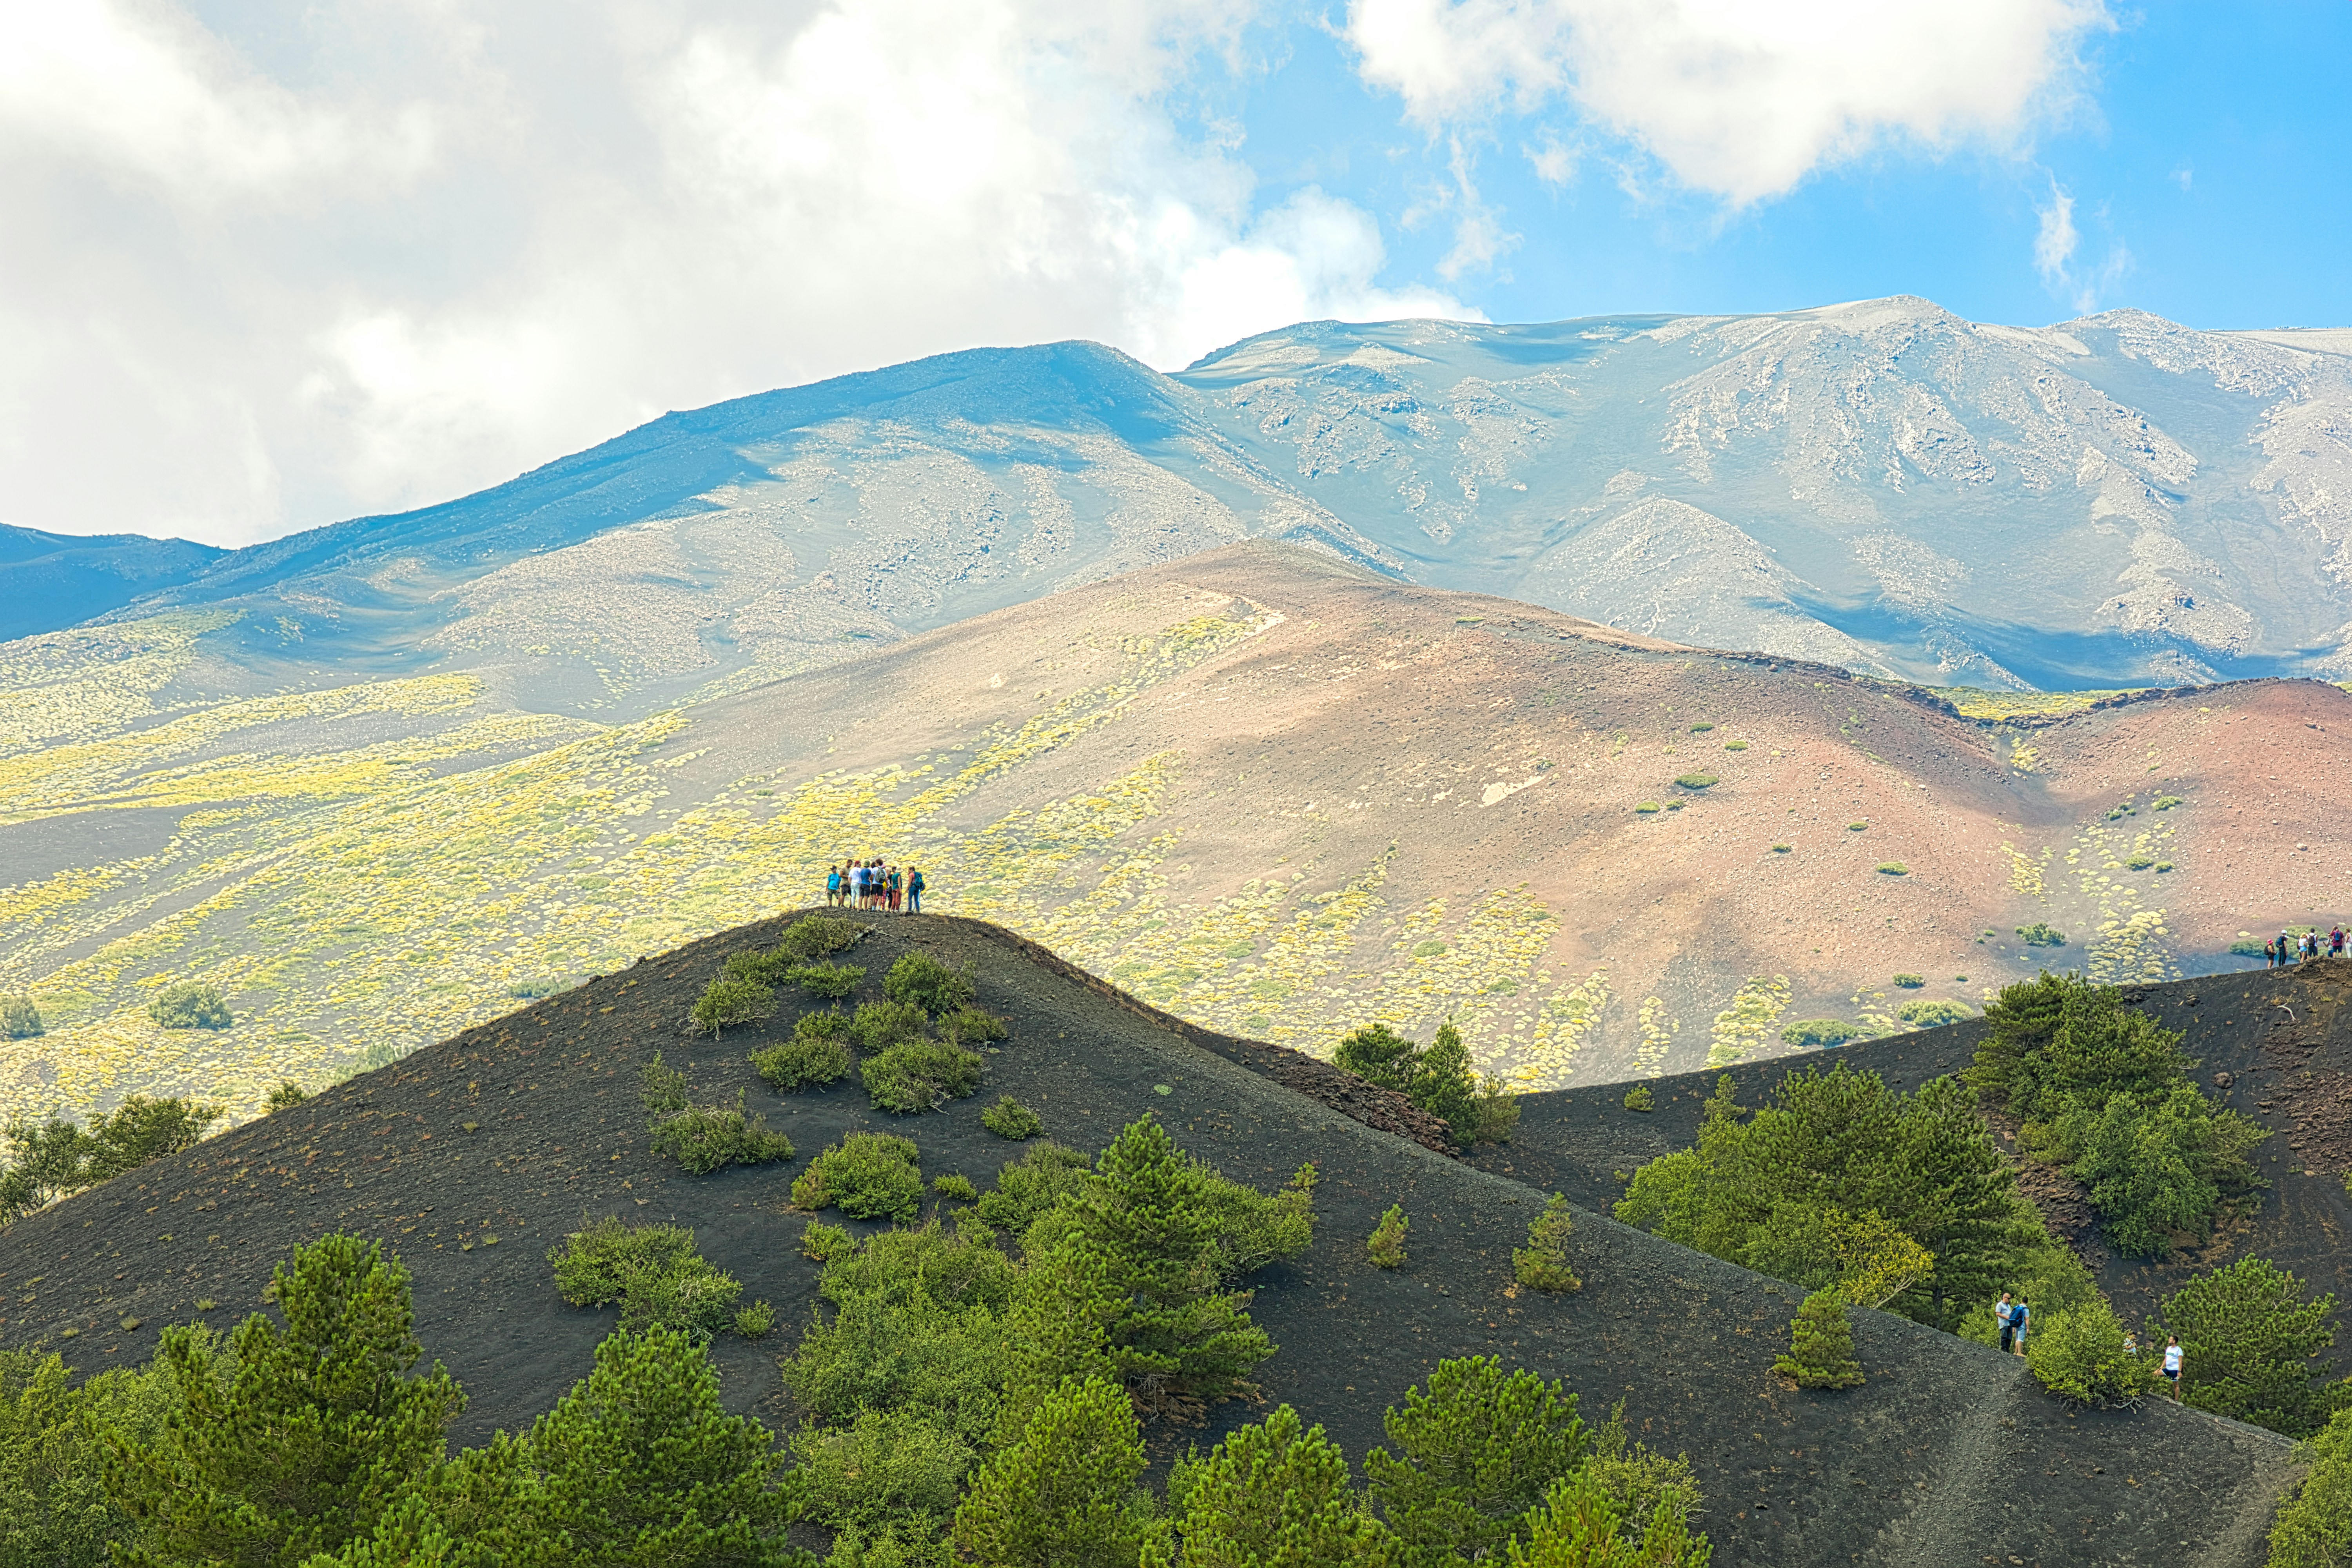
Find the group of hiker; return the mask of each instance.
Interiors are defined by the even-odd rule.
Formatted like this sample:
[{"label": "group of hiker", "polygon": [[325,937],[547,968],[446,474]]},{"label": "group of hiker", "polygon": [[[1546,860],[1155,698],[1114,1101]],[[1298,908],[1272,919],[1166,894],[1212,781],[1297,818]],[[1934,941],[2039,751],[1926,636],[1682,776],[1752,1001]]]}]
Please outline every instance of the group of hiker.
[{"label": "group of hiker", "polygon": [[2339,924],[2323,937],[2314,929],[2302,931],[2283,931],[2275,940],[2265,939],[2263,953],[2268,966],[2278,967],[2315,960],[2322,956],[2342,958],[2346,953],[2347,933]]},{"label": "group of hiker", "polygon": [[[1993,1306],[1994,1314],[2000,1335],[2000,1349],[2004,1352],[2024,1357],[2030,1326],[2031,1310],[2028,1302],[2005,1290]],[[2174,1399],[2179,1398],[2179,1380],[2185,1354],[2177,1336],[2169,1336],[2162,1353],[2161,1373]],[[2137,1335],[2126,1330],[2124,1347],[2126,1353],[2137,1357],[2142,1352]]]},{"label": "group of hiker", "polygon": [[878,858],[850,861],[828,868],[826,891],[828,906],[919,914],[926,881],[920,869],[889,866]]}]

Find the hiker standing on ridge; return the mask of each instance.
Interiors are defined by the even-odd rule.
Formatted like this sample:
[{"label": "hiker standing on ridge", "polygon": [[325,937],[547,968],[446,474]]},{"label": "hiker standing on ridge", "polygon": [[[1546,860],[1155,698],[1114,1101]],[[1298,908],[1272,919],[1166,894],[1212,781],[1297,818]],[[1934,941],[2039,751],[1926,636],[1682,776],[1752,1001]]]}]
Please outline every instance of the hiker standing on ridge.
[{"label": "hiker standing on ridge", "polygon": [[2000,1348],[2003,1353],[2012,1353],[2013,1319],[2014,1307],[2011,1292],[2004,1291],[1994,1307],[1994,1314],[2000,1331]]},{"label": "hiker standing on ridge", "polygon": [[2184,1353],[2176,1336],[2168,1336],[2168,1342],[2163,1353],[2162,1374],[2169,1384],[2172,1398],[2177,1401],[2180,1398],[2180,1381]]},{"label": "hiker standing on ridge", "polygon": [[2021,1357],[2025,1356],[2030,1311],[2028,1302],[2021,1298],[2012,1309],[2011,1322],[2013,1332],[2014,1353]]},{"label": "hiker standing on ridge", "polygon": [[903,868],[893,866],[887,872],[888,907],[893,912],[902,912],[901,908],[903,890]]},{"label": "hiker standing on ridge", "polygon": [[2340,958],[2344,956],[2346,945],[2346,934],[2339,924],[2331,929],[2328,938],[2328,956]]},{"label": "hiker standing on ridge", "polygon": [[907,889],[909,913],[919,915],[921,911],[920,906],[922,894],[927,884],[919,868],[910,868],[908,876]]},{"label": "hiker standing on ridge", "polygon": [[836,907],[842,902],[843,884],[842,868],[838,866],[829,866],[826,881],[826,902],[828,907]]}]

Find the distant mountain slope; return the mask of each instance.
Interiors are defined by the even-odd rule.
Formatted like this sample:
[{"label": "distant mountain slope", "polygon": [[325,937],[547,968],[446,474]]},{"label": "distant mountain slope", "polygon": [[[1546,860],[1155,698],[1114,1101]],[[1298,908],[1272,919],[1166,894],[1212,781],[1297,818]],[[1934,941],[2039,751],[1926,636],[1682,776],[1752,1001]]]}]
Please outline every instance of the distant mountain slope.
[{"label": "distant mountain slope", "polygon": [[[1485,1067],[1547,1085],[1625,1079],[1778,1053],[1796,1019],[1897,1028],[1907,1002],[1965,1003],[2046,963],[2131,981],[2215,967],[2241,930],[2335,918],[2352,837],[2334,795],[2352,696],[2319,682],[2259,682],[2130,699],[2018,701],[2013,719],[1969,719],[1930,693],[1780,658],[1696,650],[1503,600],[1417,587],[1300,550],[1254,542],[1007,608],[770,685],[614,727],[512,710],[478,678],[436,674],[172,710],[139,683],[201,668],[228,626],[182,620],[110,647],[121,688],[44,685],[51,727],[109,703],[155,705],[134,725],[0,758],[0,989],[39,996],[51,1033],[0,1045],[0,1111],[107,1103],[131,1088],[204,1091],[250,1107],[282,1073],[316,1079],[446,1035],[530,995],[814,896],[826,865],[877,853],[926,868],[934,909],[1002,921],[1188,1019],[1318,1052],[1374,1017],[1423,1034],[1455,1016]],[[156,986],[190,976],[220,984],[241,1021],[226,1036],[156,1029],[142,1012]],[[2065,946],[2028,947],[2017,930],[2047,922]]]},{"label": "distant mountain slope", "polygon": [[0,524],[0,643],[72,626],[112,611],[138,598],[187,583],[226,551],[180,540],[158,540],[138,535],[68,536]]},{"label": "distant mountain slope", "polygon": [[1235,344],[1171,377],[1093,343],[971,351],[675,414],[479,494],[399,516],[353,520],[231,554],[119,615],[191,608],[239,614],[223,645],[247,693],[300,681],[468,669],[517,705],[623,717],[821,664],[883,641],[1246,537],[1286,539],[1427,585],[1503,595],[1696,646],[1747,646],[1934,684],[2060,689],[2352,670],[2352,333],[2197,331],[2130,310],[2034,330],[1971,323],[1915,298],[1759,316],[1601,318],[1530,326],[1306,323]]}]

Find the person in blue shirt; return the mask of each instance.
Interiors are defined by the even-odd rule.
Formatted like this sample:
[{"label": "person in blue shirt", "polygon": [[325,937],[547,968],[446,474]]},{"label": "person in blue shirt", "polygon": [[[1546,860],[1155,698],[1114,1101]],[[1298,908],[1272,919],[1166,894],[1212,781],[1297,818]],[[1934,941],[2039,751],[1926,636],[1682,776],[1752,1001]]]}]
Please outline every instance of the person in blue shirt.
[{"label": "person in blue shirt", "polygon": [[921,898],[926,887],[925,879],[919,868],[911,868],[908,874],[907,891],[908,905],[908,912],[918,914],[921,912]]}]

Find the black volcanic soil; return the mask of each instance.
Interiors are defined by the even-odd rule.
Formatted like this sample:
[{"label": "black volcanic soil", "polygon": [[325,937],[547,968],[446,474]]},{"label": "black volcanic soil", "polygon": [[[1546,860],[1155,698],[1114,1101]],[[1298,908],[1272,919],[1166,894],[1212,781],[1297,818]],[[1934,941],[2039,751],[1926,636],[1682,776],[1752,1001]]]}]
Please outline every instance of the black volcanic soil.
[{"label": "black volcanic soil", "polygon": [[[2339,1300],[2337,1361],[2352,1369],[2352,960],[2323,960],[2288,970],[2253,970],[2126,989],[2126,995],[2183,1037],[2199,1080],[2226,1103],[2273,1131],[2251,1156],[2268,1183],[2255,1211],[2162,1262],[2117,1256],[2100,1237],[2079,1184],[2046,1167],[2026,1163],[2020,1183],[2061,1235],[2074,1242],[2120,1313],[2137,1323],[2194,1275],[2246,1256],[2265,1258]],[[1562,1192],[1580,1205],[1605,1210],[1623,1190],[1617,1173],[1696,1140],[1702,1102],[1727,1069],[1743,1106],[1755,1106],[1789,1071],[1847,1062],[1906,1090],[1968,1066],[1985,1026],[1980,1019],[1834,1050],[1654,1079],[1654,1110],[1643,1114],[1623,1109],[1623,1084],[1529,1095],[1512,1146],[1475,1155],[1481,1168]],[[1988,1121],[2013,1150],[2015,1123],[1994,1112]]]},{"label": "black volcanic soil", "polygon": [[[1276,1082],[1332,1083],[1285,1054],[1175,1026],[992,926],[949,919],[879,919],[855,955],[875,978],[909,945],[976,965],[982,1004],[1013,1022],[980,1096],[904,1121],[873,1112],[854,1086],[780,1097],[756,1080],[744,1054],[789,1029],[794,1009],[718,1043],[683,1039],[678,1021],[729,951],[772,941],[783,920],[723,934],[529,1007],[0,1232],[0,1343],[59,1342],[84,1371],[147,1357],[158,1330],[212,1298],[222,1325],[257,1307],[271,1265],[294,1245],[336,1227],[383,1239],[414,1272],[421,1337],[472,1396],[460,1439],[524,1424],[583,1374],[613,1313],[567,1309],[555,1295],[545,1253],[585,1215],[610,1213],[693,1225],[702,1251],[781,1310],[785,1330],[760,1346],[727,1338],[716,1349],[730,1403],[783,1426],[794,1419],[775,1366],[813,1303],[815,1271],[794,1249],[803,1220],[782,1211],[800,1163],[695,1178],[649,1156],[634,1095],[638,1067],[658,1048],[714,1100],[743,1089],[808,1155],[850,1129],[887,1127],[919,1142],[926,1175],[959,1171],[983,1184],[1017,1152],[980,1127],[981,1108],[1006,1090],[1040,1110],[1051,1137],[1091,1151],[1146,1110],[1229,1174],[1270,1188],[1308,1158],[1319,1165],[1318,1242],[1307,1257],[1259,1275],[1255,1312],[1283,1349],[1262,1371],[1265,1400],[1292,1402],[1358,1458],[1381,1437],[1380,1413],[1444,1357],[1487,1352],[1566,1380],[1595,1419],[1622,1398],[1629,1424],[1654,1447],[1689,1453],[1704,1488],[1719,1564],[2259,1563],[2273,1501],[2293,1473],[2286,1443],[2172,1405],[2074,1413],[2042,1394],[2017,1361],[1879,1313],[1857,1314],[1864,1387],[1832,1394],[1791,1391],[1768,1374],[1797,1300],[1787,1287],[1583,1213],[1571,1248],[1584,1289],[1557,1298],[1517,1292],[1509,1258],[1549,1187],[1564,1186],[1588,1206],[1612,1194],[1570,1176],[1566,1141],[1600,1134],[1598,1167],[1654,1153],[1696,1100],[1662,1079],[1660,1114],[1584,1115],[1576,1097],[1546,1097],[1527,1117],[1528,1143],[1476,1169]],[[1370,1268],[1362,1241],[1391,1202],[1412,1216],[1408,1264],[1391,1273]],[[1198,1428],[1154,1431],[1161,1456],[1263,1413],[1235,1402]],[[1377,1121],[1395,1108],[1373,1094],[1353,1107]]]}]

